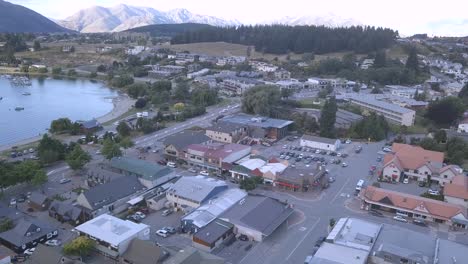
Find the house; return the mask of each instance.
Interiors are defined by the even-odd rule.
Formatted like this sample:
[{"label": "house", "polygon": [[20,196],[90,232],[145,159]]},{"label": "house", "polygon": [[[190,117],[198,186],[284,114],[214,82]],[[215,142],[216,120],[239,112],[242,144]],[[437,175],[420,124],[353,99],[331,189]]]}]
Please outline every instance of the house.
[{"label": "house", "polygon": [[135,176],[127,176],[125,177],[121,177],[112,181],[97,186],[85,191],[78,195],[77,200],[78,205],[88,209],[91,217],[106,213],[118,213],[126,210],[129,206],[128,201],[136,197],[146,189]]},{"label": "house", "polygon": [[184,160],[189,166],[196,167],[202,169],[215,171],[215,172],[219,173],[230,168],[233,163],[250,154],[252,147],[239,144],[230,144],[212,143],[210,144],[193,144],[188,146],[186,151]]},{"label": "house", "polygon": [[84,121],[79,121],[77,122],[81,125],[81,129],[83,133],[90,133],[95,132],[102,128],[102,125],[95,119],[90,119],[92,120]]},{"label": "house", "polygon": [[338,139],[332,139],[315,136],[309,135],[303,135],[300,140],[300,146],[305,147],[330,151],[337,151],[340,147],[342,142]]},{"label": "house", "polygon": [[460,205],[468,208],[468,176],[461,174],[452,178],[452,179],[449,183],[445,184],[443,191],[445,201],[451,204]]},{"label": "house", "polygon": [[226,240],[234,236],[233,233],[234,225],[228,222],[224,221],[220,219],[216,219],[205,226],[196,232],[192,237],[192,246],[193,246],[204,251],[210,252],[217,247]]},{"label": "house", "polygon": [[274,72],[274,78],[277,80],[289,80],[291,77],[291,72],[288,71],[283,69],[281,69]]},{"label": "house", "polygon": [[226,143],[236,143],[247,135],[247,127],[237,124],[225,122],[217,122],[216,124],[210,127],[206,128],[206,135],[210,138],[215,141]]},{"label": "house", "polygon": [[166,160],[170,160],[175,161],[181,158],[184,159],[186,149],[188,145],[195,144],[205,144],[211,142],[211,138],[205,135],[205,131],[199,131],[185,130],[167,137],[165,139],[163,142],[164,146],[164,156]]},{"label": "house", "polygon": [[226,94],[230,96],[241,96],[248,90],[253,87],[262,83],[259,80],[248,78],[233,76],[232,76],[224,79],[223,79],[221,87],[222,91]]},{"label": "house", "polygon": [[29,200],[29,206],[37,210],[42,211],[47,210],[49,206],[50,202],[50,199],[46,196],[43,194],[39,192],[32,192],[30,197]]},{"label": "house", "polygon": [[247,126],[248,130],[248,135],[253,138],[260,139],[266,139],[276,141],[281,139],[287,135],[289,126],[293,123],[293,121],[278,119],[271,118],[267,117],[255,116],[244,114],[237,114],[224,117],[219,121],[226,122]]},{"label": "house", "polygon": [[26,249],[34,247],[39,243],[42,243],[57,236],[58,234],[58,229],[47,224],[34,218],[24,217],[14,222],[15,226],[13,228],[7,231],[0,233],[0,240],[1,244],[9,248],[17,253],[23,253]]},{"label": "house", "polygon": [[48,212],[50,217],[54,218],[63,223],[66,222],[74,226],[82,223],[89,220],[86,216],[90,214],[85,212],[87,211],[85,208],[72,205],[72,204],[56,200],[54,200],[50,205]]},{"label": "house", "polygon": [[227,185],[224,181],[216,180],[211,178],[207,178],[203,176],[193,176],[189,177],[185,176],[182,177],[169,188],[166,193],[168,201],[175,207],[179,209],[184,209],[188,207],[192,208],[196,208],[208,201],[216,197],[228,189]]},{"label": "house", "polygon": [[163,184],[177,177],[174,173],[172,169],[166,166],[162,166],[156,163],[151,162],[144,160],[126,157],[113,157],[110,162],[110,169],[115,172],[129,176],[134,176],[138,178],[141,184],[150,189]]},{"label": "house", "polygon": [[195,210],[184,216],[181,220],[181,226],[183,231],[193,233],[197,232],[204,227],[213,221],[219,216],[238,202],[243,199],[247,196],[246,192],[240,189],[236,188],[231,188],[223,192],[213,199],[210,199],[209,203],[206,203],[199,207]]},{"label": "house", "polygon": [[219,217],[221,219],[230,223],[234,224],[234,233],[237,235],[245,235],[250,239],[259,242],[269,236],[280,226],[285,222],[294,211],[289,204],[280,201],[269,197],[257,195],[249,195],[237,203]]},{"label": "house", "polygon": [[407,218],[413,218],[438,223],[443,223],[449,225],[457,226],[461,228],[467,228],[468,221],[466,208],[448,203],[436,200],[408,194],[379,188],[372,186],[368,186],[362,189],[359,196],[362,201],[362,207],[364,210],[377,209],[386,211],[392,213],[397,213],[401,215],[407,215]]},{"label": "house", "polygon": [[133,264],[153,264],[160,263],[161,258],[164,256],[163,251],[160,247],[153,242],[148,240],[132,239],[126,251],[122,254],[120,258],[122,263]]},{"label": "house", "polygon": [[129,55],[137,55],[144,51],[146,48],[143,46],[136,46],[132,47],[129,47],[129,48],[125,50],[125,53]]},{"label": "house", "polygon": [[38,244],[33,254],[26,260],[25,264],[86,264],[78,259],[73,259],[69,257],[64,255],[58,247],[54,247],[46,246],[42,244]]},{"label": "house", "polygon": [[273,185],[279,188],[283,188],[288,190],[305,192],[309,190],[315,186],[321,186],[322,184],[323,177],[326,173],[326,169],[317,164],[315,167],[301,169],[289,167],[284,170],[283,172],[278,174],[273,182]]},{"label": "house", "polygon": [[200,251],[190,246],[188,246],[177,252],[177,254],[164,262],[166,264],[224,264],[225,260],[222,258],[215,255],[210,254],[206,252]]},{"label": "house", "polygon": [[361,64],[360,68],[364,70],[366,70],[372,67],[374,63],[374,59],[364,59],[364,60]]},{"label": "house", "polygon": [[124,220],[105,214],[103,214],[76,227],[76,230],[82,235],[93,239],[96,243],[95,248],[103,254],[114,258],[123,254],[130,245],[131,241],[135,239],[146,240],[150,240],[150,226],[140,223],[135,223],[128,220]]},{"label": "house", "polygon": [[468,118],[466,118],[460,122],[458,126],[457,132],[460,133],[468,133]]},{"label": "house", "polygon": [[398,143],[394,143],[392,146],[392,152],[388,153],[384,156],[382,179],[390,181],[402,181],[404,177],[420,181],[428,181],[437,183],[442,186],[451,181],[452,178],[460,173],[459,168],[453,165],[444,165],[444,152],[439,152],[426,150],[421,147]]}]

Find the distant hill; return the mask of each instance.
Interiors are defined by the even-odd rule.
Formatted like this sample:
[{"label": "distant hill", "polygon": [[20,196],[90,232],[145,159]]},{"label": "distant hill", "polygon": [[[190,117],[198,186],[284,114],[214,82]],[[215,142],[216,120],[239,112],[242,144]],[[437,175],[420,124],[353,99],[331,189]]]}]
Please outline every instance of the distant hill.
[{"label": "distant hill", "polygon": [[196,31],[204,29],[212,28],[213,26],[205,24],[191,23],[184,23],[180,24],[160,24],[144,26],[130,29],[126,30],[126,32],[142,32],[149,33],[153,36],[172,37],[179,34],[192,31]]},{"label": "distant hill", "polygon": [[73,15],[65,19],[57,22],[61,25],[67,28],[85,33],[98,32],[116,32],[138,27],[149,25],[160,24],[198,23],[217,26],[240,25],[238,21],[225,20],[216,17],[194,14],[185,9],[176,9],[165,12],[148,7],[138,7],[122,4],[108,8],[97,6],[81,10]]},{"label": "distant hill", "polygon": [[13,4],[2,0],[0,0],[0,32],[7,32],[18,33],[22,32],[35,33],[45,33],[66,32],[71,31],[60,26],[38,13],[22,6]]}]

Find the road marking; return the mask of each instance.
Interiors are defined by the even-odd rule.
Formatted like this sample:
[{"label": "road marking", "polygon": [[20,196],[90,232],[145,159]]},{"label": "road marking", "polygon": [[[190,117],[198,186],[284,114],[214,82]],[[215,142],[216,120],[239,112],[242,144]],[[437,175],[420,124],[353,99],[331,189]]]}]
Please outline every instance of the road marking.
[{"label": "road marking", "polygon": [[304,231],[308,229],[305,227],[301,227],[300,226],[299,231]]},{"label": "road marking", "polygon": [[319,223],[321,218],[318,218],[314,224],[312,226],[309,231],[305,234],[301,240],[291,252],[288,256],[287,255],[286,261],[289,260],[289,259],[297,249],[303,242],[308,235],[314,230],[315,226]]},{"label": "road marking", "polygon": [[335,201],[342,192],[345,187],[346,187],[349,182],[351,178],[348,178],[344,185],[343,185],[335,196],[330,203],[331,204],[335,202]]},{"label": "road marking", "polygon": [[52,170],[46,174],[48,175],[48,176],[56,172],[57,172],[69,169],[71,167],[67,166],[63,166],[65,167],[62,167]]}]

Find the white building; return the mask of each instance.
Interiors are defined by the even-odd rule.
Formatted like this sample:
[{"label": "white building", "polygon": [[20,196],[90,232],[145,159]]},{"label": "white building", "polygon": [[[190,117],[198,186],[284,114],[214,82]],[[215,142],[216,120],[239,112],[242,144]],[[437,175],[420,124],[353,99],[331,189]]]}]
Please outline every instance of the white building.
[{"label": "white building", "polygon": [[460,133],[468,133],[468,118],[465,119],[461,122],[460,123],[458,126],[458,127],[457,131]]},{"label": "white building", "polygon": [[336,151],[340,148],[341,144],[340,140],[338,139],[332,139],[314,136],[308,135],[303,135],[300,141],[300,146],[305,147],[330,151]]},{"label": "white building", "polygon": [[96,249],[109,256],[116,257],[124,253],[133,239],[148,240],[150,239],[150,226],[140,223],[135,223],[127,220],[123,220],[106,214],[104,214],[95,218],[76,227],[80,234],[88,237],[96,241]]},{"label": "white building", "polygon": [[187,76],[188,79],[194,79],[194,78],[202,76],[207,74],[211,71],[209,69],[205,68],[201,70],[196,72],[188,73]]},{"label": "white building", "polygon": [[133,46],[135,47],[131,47],[126,50],[126,54],[131,55],[137,55],[145,50],[145,47],[143,46]]}]

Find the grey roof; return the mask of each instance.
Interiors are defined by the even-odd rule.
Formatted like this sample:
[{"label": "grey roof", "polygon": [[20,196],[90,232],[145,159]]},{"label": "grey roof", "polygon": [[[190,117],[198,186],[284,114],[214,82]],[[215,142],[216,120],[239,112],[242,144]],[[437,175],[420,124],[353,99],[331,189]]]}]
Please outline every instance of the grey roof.
[{"label": "grey roof", "polygon": [[136,177],[130,176],[125,176],[127,177],[122,177],[101,185],[99,185],[84,192],[83,194],[94,210],[100,208],[105,205],[113,202],[120,199],[128,196],[146,188],[140,183]]},{"label": "grey roof", "polygon": [[167,175],[173,172],[169,167],[163,166],[156,163],[134,158],[124,157],[113,157],[110,162],[111,167],[132,173],[142,178],[150,180],[154,180]]},{"label": "grey roof", "polygon": [[181,250],[173,257],[167,260],[165,263],[170,264],[221,264],[226,263],[224,259],[208,253],[201,251],[189,246],[188,246]]},{"label": "grey roof", "polygon": [[293,213],[293,209],[287,205],[275,199],[269,197],[253,195],[249,195],[219,217],[222,219],[228,221],[236,225],[239,224],[253,229],[262,233],[263,235],[268,236],[279,226]]},{"label": "grey roof", "polygon": [[333,139],[321,137],[309,135],[304,134],[302,137],[303,140],[305,140],[317,142],[328,144],[335,144],[337,140],[338,139]]},{"label": "grey roof", "polygon": [[84,128],[89,129],[100,127],[101,125],[96,119],[92,119],[90,120],[81,122],[81,124]]},{"label": "grey roof", "polygon": [[0,204],[0,218],[7,218],[11,220],[15,220],[21,217],[22,217],[23,214],[19,211],[13,208],[8,207],[3,205],[4,204]]},{"label": "grey roof", "polygon": [[207,178],[203,176],[192,176],[188,177],[181,177],[176,183],[167,190],[167,193],[172,193],[184,198],[201,203],[215,197],[219,193],[228,189],[227,185],[224,181],[216,180],[212,178]]},{"label": "grey roof", "polygon": [[398,105],[393,104],[382,101],[377,100],[375,99],[362,96],[350,96],[349,99],[351,99],[355,101],[379,107],[380,108],[392,111],[398,113],[403,114],[411,112],[415,112],[413,110],[398,106]]},{"label": "grey roof", "polygon": [[220,219],[215,219],[215,220],[211,222],[207,225],[194,234],[193,237],[211,244],[215,242],[222,237],[228,232],[233,229],[234,225],[228,222],[224,221]]},{"label": "grey roof", "polygon": [[199,131],[185,130],[178,133],[172,135],[168,137],[164,140],[164,145],[166,146],[171,145],[175,146],[178,150],[182,149],[192,144],[199,144],[207,142],[211,140],[208,136],[205,135],[205,131]]},{"label": "grey roof", "polygon": [[60,247],[49,247],[42,244],[38,244],[34,253],[25,263],[30,264],[85,264],[79,260],[74,260],[67,257],[64,257],[61,251]]},{"label": "grey roof", "polygon": [[28,218],[24,217],[16,223],[14,228],[0,234],[0,238],[7,241],[15,246],[20,247],[24,244],[31,242],[47,234],[48,233],[52,232],[57,229],[52,227],[51,226],[36,219],[32,218]]},{"label": "grey roof", "polygon": [[138,264],[157,263],[161,255],[161,248],[151,241],[145,241],[138,239],[133,239],[125,252],[122,256],[122,258],[129,261],[134,264]]},{"label": "grey roof", "polygon": [[301,184],[305,182],[310,184],[314,181],[320,178],[325,172],[325,170],[320,170],[318,166],[314,166],[312,165],[311,167],[302,169],[297,168],[287,167],[278,177],[278,181],[289,181],[294,183]]},{"label": "grey roof", "polygon": [[266,128],[283,128],[293,123],[293,121],[278,119],[271,118],[267,117],[254,116],[245,114],[239,114],[235,115],[227,116],[221,119],[222,121],[227,122],[257,127]]},{"label": "grey roof", "polygon": [[81,214],[84,208],[80,208],[68,203],[60,201],[54,200],[51,204],[48,211],[52,211],[63,217],[66,220],[70,220],[74,221],[78,219]]},{"label": "grey roof", "polygon": [[29,201],[34,203],[40,205],[44,204],[48,198],[48,197],[43,194],[39,192],[32,192],[30,197],[29,200]]},{"label": "grey roof", "polygon": [[367,263],[368,251],[362,250],[341,245],[328,243],[324,243],[319,249],[314,256],[311,264],[362,264]]},{"label": "grey roof", "polygon": [[453,260],[456,260],[456,263],[462,263],[466,261],[468,249],[468,246],[451,241],[443,239],[438,239],[438,246],[436,249],[436,256],[439,261],[438,263],[442,264],[443,263],[455,263]]},{"label": "grey roof", "polygon": [[223,122],[221,121],[214,125],[207,128],[205,129],[207,130],[221,132],[226,133],[230,133],[234,131],[238,130],[242,128],[242,125],[228,122]]}]

